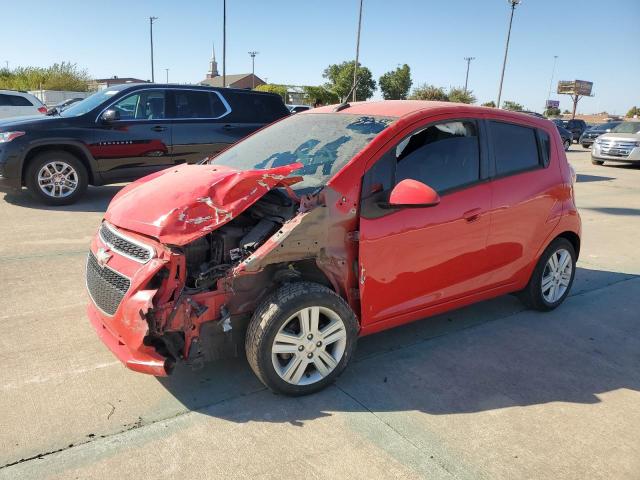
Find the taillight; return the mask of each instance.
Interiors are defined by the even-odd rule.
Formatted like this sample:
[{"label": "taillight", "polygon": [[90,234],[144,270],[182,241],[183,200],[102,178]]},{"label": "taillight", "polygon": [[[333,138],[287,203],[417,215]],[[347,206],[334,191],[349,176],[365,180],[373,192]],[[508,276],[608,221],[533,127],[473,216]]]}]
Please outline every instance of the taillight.
[{"label": "taillight", "polygon": [[42,106],[37,109],[39,113],[46,114],[48,110],[47,111],[47,107],[43,106]]}]

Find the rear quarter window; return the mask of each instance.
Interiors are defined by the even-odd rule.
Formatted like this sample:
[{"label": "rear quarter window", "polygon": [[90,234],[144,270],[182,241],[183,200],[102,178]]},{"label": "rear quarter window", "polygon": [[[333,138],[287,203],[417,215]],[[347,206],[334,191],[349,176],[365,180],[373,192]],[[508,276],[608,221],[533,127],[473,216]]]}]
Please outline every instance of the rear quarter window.
[{"label": "rear quarter window", "polygon": [[230,115],[229,121],[241,123],[270,123],[290,114],[289,110],[286,107],[279,96],[236,92],[224,92],[225,96],[228,100],[231,106],[232,111]]},{"label": "rear quarter window", "polygon": [[503,176],[529,170],[543,165],[539,156],[538,143],[535,129],[523,126],[503,122],[489,121],[489,126],[491,133],[491,138],[497,176]]}]

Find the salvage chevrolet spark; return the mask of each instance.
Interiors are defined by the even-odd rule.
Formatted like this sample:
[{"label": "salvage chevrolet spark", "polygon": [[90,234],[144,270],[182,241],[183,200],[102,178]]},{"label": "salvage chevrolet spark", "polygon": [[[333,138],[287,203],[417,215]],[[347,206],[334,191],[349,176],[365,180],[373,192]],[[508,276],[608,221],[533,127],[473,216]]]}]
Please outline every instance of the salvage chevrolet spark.
[{"label": "salvage chevrolet spark", "polygon": [[298,396],[316,391],[333,381],[352,358],[357,338],[502,294],[515,293],[531,308],[550,311],[565,300],[573,282],[580,245],[580,220],[574,201],[573,176],[555,126],[549,121],[514,112],[446,103],[410,101],[387,101],[323,107],[289,117],[256,133],[203,164],[177,166],[147,176],[123,188],[113,199],[93,240],[87,262],[88,315],[101,340],[129,369],[159,376],[170,374],[177,361],[194,367],[245,350],[249,364],[261,381],[275,391]]}]

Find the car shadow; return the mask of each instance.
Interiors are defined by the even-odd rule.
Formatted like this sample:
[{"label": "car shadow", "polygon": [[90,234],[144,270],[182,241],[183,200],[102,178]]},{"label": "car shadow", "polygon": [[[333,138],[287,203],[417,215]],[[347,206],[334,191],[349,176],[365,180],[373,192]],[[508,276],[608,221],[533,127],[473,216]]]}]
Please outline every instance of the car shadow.
[{"label": "car shadow", "polygon": [[117,192],[125,186],[123,185],[108,185],[96,187],[89,186],[87,192],[74,204],[63,206],[50,206],[40,202],[34,198],[24,189],[19,191],[6,193],[4,200],[7,202],[20,207],[44,210],[53,210],[79,212],[102,212],[106,211],[108,205]]},{"label": "car shadow", "polygon": [[360,412],[379,411],[387,412],[418,411],[433,415],[477,412],[516,406],[527,406],[553,402],[598,403],[598,394],[622,388],[640,391],[640,336],[628,312],[620,314],[619,310],[629,309],[621,302],[609,301],[606,295],[588,293],[594,289],[640,277],[636,275],[579,268],[572,293],[566,304],[549,313],[526,310],[514,296],[505,296],[360,339],[354,361],[334,386],[310,397],[290,398],[271,393],[260,384],[243,358],[209,363],[201,371],[192,372],[179,367],[172,377],[157,379],[171,394],[190,410],[240,423],[251,421],[289,423],[301,426],[303,421],[329,415],[336,411]]},{"label": "car shadow", "polygon": [[577,177],[576,181],[580,183],[585,182],[590,182],[607,181],[614,180],[614,177],[608,177],[596,175],[578,174],[577,173]]},{"label": "car shadow", "polygon": [[581,210],[588,210],[611,215],[634,216],[640,215],[640,209],[634,208],[607,207],[582,207]]}]

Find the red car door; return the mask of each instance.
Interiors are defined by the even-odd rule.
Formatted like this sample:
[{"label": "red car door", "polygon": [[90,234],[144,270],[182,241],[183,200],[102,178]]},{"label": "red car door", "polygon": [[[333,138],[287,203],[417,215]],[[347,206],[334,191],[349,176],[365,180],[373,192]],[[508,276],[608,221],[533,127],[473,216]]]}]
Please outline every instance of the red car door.
[{"label": "red car door", "polygon": [[[363,328],[378,322],[396,324],[419,318],[425,308],[481,290],[486,282],[488,260],[486,252],[491,198],[490,186],[483,181],[484,162],[480,154],[479,122],[472,120],[455,120],[429,124],[416,128],[394,145],[364,174],[362,191],[359,253],[361,309]],[[384,202],[394,185],[407,178],[417,180],[430,186],[439,193],[441,200],[437,206],[416,208],[387,208]]]}]

